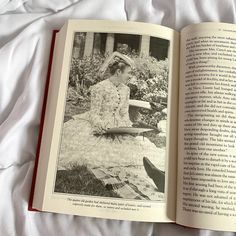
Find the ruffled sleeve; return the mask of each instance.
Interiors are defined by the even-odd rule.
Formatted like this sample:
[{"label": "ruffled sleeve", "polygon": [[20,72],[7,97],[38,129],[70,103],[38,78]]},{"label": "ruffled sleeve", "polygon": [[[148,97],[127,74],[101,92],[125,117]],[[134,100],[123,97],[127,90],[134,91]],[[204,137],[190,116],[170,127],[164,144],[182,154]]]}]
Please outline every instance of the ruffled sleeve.
[{"label": "ruffled sleeve", "polygon": [[120,115],[122,120],[121,124],[122,122],[122,126],[128,126],[128,127],[132,126],[132,122],[130,121],[129,114],[129,103],[130,91],[129,87],[126,87],[127,91],[126,90],[126,95],[125,100],[120,110]]}]

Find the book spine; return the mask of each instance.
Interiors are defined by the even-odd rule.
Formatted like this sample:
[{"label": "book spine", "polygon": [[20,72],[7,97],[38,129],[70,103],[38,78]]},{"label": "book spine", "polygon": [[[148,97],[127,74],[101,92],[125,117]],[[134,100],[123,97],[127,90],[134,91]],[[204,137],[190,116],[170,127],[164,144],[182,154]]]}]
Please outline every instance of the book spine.
[{"label": "book spine", "polygon": [[29,198],[28,209],[30,211],[40,211],[34,208],[33,207],[33,202],[35,187],[36,178],[37,174],[38,164],[39,160],[41,143],[43,130],[45,117],[46,103],[47,103],[48,91],[50,80],[51,71],[52,65],[54,48],[55,44],[56,34],[58,31],[59,30],[54,30],[52,36],[50,53],[49,57],[49,61],[47,74],[44,93],[44,97],[43,104],[41,112],[41,116],[40,123],[38,139],[36,154],[35,162],[32,179],[31,189]]}]

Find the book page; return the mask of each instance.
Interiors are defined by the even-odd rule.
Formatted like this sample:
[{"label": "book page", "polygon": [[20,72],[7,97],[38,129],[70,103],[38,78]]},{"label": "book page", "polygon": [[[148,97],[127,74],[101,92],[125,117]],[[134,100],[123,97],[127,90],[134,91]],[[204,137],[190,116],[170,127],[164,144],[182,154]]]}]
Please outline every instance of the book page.
[{"label": "book page", "polygon": [[[176,180],[177,122],[179,37],[178,33],[168,28],[149,24],[129,22],[95,21],[84,21],[70,20],[64,43],[63,60],[62,66],[54,65],[54,69],[60,76],[51,80],[59,84],[58,93],[53,92],[53,88],[48,92],[54,94],[51,106],[47,108],[53,123],[46,121],[47,126],[51,127],[52,131],[45,132],[45,143],[51,143],[51,146],[44,145],[40,148],[49,152],[51,156],[39,158],[49,158],[42,210],[61,213],[114,219],[148,221],[175,221]],[[123,127],[128,127],[129,132],[120,132]],[[39,165],[39,174],[45,167]],[[113,132],[117,128],[119,132]]]},{"label": "book page", "polygon": [[186,226],[216,230],[236,231],[236,159],[236,121],[236,26],[231,24],[217,23],[205,23],[190,26],[183,29],[181,33],[181,49],[180,90],[179,117],[179,142],[178,173],[177,222]]}]

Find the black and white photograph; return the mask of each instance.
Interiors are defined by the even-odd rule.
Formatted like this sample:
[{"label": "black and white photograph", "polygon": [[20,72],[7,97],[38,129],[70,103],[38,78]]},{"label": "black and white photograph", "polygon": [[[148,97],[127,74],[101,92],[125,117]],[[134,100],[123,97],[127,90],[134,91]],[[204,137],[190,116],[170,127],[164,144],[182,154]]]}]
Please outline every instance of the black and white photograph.
[{"label": "black and white photograph", "polygon": [[146,35],[111,33],[75,32],[71,55],[70,70],[64,112],[64,121],[62,126],[60,144],[58,152],[57,170],[54,191],[56,193],[118,198],[138,200],[165,201],[165,174],[166,152],[166,131],[168,116],[168,81],[169,67],[168,60],[169,40]]}]

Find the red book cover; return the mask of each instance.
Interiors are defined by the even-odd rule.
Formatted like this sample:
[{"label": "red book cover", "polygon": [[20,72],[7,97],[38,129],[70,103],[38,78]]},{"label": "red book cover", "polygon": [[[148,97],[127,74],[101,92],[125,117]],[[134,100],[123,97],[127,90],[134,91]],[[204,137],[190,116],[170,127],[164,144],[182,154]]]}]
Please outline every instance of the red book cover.
[{"label": "red book cover", "polygon": [[38,165],[40,150],[42,136],[44,123],[45,114],[47,99],[48,95],[48,91],[50,79],[51,69],[52,65],[54,48],[55,44],[56,34],[58,31],[59,30],[54,30],[52,36],[50,53],[49,57],[49,61],[47,75],[46,79],[44,97],[43,104],[41,113],[41,117],[39,130],[38,141],[36,152],[36,156],[34,169],[32,178],[32,182],[30,194],[29,198],[28,209],[30,211],[38,211],[37,209],[33,208],[32,203],[33,205],[33,199],[35,187],[36,178],[37,174]]}]

